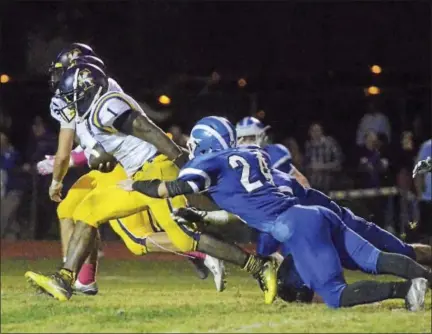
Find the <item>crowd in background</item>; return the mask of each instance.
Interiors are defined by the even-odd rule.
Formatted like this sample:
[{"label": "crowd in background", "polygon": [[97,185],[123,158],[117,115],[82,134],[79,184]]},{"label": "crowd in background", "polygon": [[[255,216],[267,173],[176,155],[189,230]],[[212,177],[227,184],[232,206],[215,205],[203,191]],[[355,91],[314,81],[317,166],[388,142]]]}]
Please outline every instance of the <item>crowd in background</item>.
[{"label": "crowd in background", "polygon": [[[307,176],[312,186],[325,192],[342,189],[377,188],[397,186],[399,196],[388,196],[378,201],[374,198],[365,201],[363,206],[368,209],[364,213],[392,232],[405,236],[414,230],[422,234],[430,233],[431,227],[417,228],[416,222],[422,221],[420,214],[429,214],[432,201],[430,179],[412,180],[411,172],[419,153],[420,147],[426,139],[416,127],[417,118],[410,129],[396,135],[392,134],[392,126],[388,118],[374,103],[370,103],[360,121],[352,143],[338,143],[331,133],[327,133],[320,122],[313,122],[309,125],[308,138],[304,143],[300,143],[293,137],[287,136],[280,142],[291,151],[293,164]],[[10,138],[13,131],[19,131],[5,110],[0,111],[0,127],[1,149],[0,166],[1,188],[1,238],[32,238],[41,239],[49,237],[55,221],[55,204],[49,201],[47,192],[51,176],[38,176],[35,170],[36,163],[55,153],[57,141],[55,132],[41,116],[34,116],[30,133],[26,135],[28,142],[25,150],[17,150]],[[188,137],[176,123],[165,129],[173,135],[173,141],[184,147]],[[65,190],[87,169],[70,169]],[[420,153],[424,159],[427,150]],[[175,115],[170,119],[175,123]]]},{"label": "crowd in background", "polygon": [[[105,63],[111,75],[135,98],[154,107],[159,94],[168,94],[174,102],[172,108],[149,112],[151,118],[172,134],[175,142],[184,147],[190,127],[200,117],[215,114],[227,117],[234,123],[244,116],[257,115],[270,126],[269,137],[290,149],[293,164],[309,179],[312,186],[328,193],[333,190],[396,187],[399,194],[344,201],[354,211],[395,233],[408,236],[413,230],[423,234],[425,226],[432,227],[425,219],[432,204],[430,177],[412,179],[411,172],[418,155],[431,154],[422,144],[431,137],[430,118],[429,38],[427,34],[412,34],[412,31],[427,31],[422,24],[430,25],[422,5],[394,4],[386,8],[368,4],[344,6],[316,6],[312,4],[273,4],[265,10],[265,2],[250,3],[247,12],[243,4],[229,3],[229,10],[208,2],[198,8],[191,4],[175,6],[154,2],[112,4],[108,6],[71,2],[61,2],[54,4],[27,4],[26,8],[11,7],[6,18],[9,34],[5,35],[8,48],[0,56],[6,70],[20,78],[2,87],[5,96],[0,105],[0,122],[1,238],[57,238],[55,204],[48,199],[47,191],[52,177],[36,175],[35,163],[56,152],[56,124],[48,116],[49,92],[45,85],[47,68],[59,50],[71,42],[82,42],[92,46]],[[378,103],[379,99],[361,95],[363,87],[374,83],[383,89],[382,98],[391,103]],[[65,181],[64,192],[86,169],[70,169]],[[383,74],[373,76],[368,66],[382,58]],[[16,15],[26,15],[27,20],[15,20]],[[422,222],[420,229],[412,229],[418,221]]]}]

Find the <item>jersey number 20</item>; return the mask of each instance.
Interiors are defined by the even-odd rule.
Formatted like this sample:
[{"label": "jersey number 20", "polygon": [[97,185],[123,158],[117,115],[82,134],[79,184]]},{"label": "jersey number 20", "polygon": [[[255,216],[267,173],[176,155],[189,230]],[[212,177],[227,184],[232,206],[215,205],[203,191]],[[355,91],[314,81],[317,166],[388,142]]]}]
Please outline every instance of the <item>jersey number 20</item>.
[{"label": "jersey number 20", "polygon": [[[259,180],[252,182],[250,180],[250,165],[247,160],[242,157],[237,155],[229,156],[229,161],[230,167],[234,169],[242,166],[240,182],[247,192],[251,192],[263,186],[263,183]],[[267,167],[263,156],[258,152],[257,157],[259,161],[260,170],[261,172],[269,182],[273,183],[272,177]]]}]

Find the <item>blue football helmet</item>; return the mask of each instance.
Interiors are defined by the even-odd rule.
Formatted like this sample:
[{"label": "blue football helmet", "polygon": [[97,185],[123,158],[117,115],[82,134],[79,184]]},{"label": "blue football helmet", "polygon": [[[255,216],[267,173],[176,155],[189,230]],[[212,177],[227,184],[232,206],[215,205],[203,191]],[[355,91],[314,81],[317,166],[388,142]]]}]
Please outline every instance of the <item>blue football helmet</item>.
[{"label": "blue football helmet", "polygon": [[197,156],[230,148],[236,147],[237,143],[236,129],[231,122],[225,118],[214,116],[205,117],[198,121],[192,129],[189,140],[186,142],[190,153],[188,158],[192,159]]},{"label": "blue football helmet", "polygon": [[271,126],[265,126],[261,121],[254,117],[248,116],[240,120],[236,125],[236,129],[238,138],[238,142],[239,146],[243,146],[254,145],[262,146],[265,142],[267,138],[266,136],[266,132]]},{"label": "blue football helmet", "polygon": [[72,43],[71,45],[61,51],[57,56],[54,62],[53,61],[49,68],[49,73],[50,77],[49,82],[50,90],[54,93],[56,90],[61,77],[66,70],[71,64],[72,61],[78,57],[86,56],[90,56],[97,57],[97,56],[91,47],[87,45],[79,43]]},{"label": "blue football helmet", "polygon": [[108,90],[108,78],[102,69],[101,69],[95,65],[87,63],[82,63],[68,68],[63,75],[58,85],[58,91],[56,96],[61,98],[68,104],[63,109],[68,108],[74,110],[76,115],[77,115],[82,119],[86,117],[90,111],[91,106]]}]

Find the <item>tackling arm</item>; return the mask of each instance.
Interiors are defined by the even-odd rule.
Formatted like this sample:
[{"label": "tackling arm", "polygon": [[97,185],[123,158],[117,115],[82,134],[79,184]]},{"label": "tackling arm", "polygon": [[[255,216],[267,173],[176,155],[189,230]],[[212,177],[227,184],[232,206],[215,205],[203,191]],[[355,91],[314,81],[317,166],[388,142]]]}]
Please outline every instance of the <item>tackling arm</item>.
[{"label": "tackling arm", "polygon": [[188,182],[181,180],[169,181],[167,182],[159,180],[152,180],[150,181],[135,181],[132,185],[132,189],[153,198],[165,198],[174,197],[180,195],[185,195],[194,193],[194,189],[190,186]]}]

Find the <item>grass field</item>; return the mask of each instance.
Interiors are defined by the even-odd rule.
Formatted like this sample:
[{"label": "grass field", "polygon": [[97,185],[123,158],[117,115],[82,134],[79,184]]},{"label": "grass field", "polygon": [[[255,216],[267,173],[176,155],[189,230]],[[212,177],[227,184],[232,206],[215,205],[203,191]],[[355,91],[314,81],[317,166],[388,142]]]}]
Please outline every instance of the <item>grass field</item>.
[{"label": "grass field", "polygon": [[[68,302],[59,302],[42,295],[36,295],[29,287],[23,276],[24,272],[29,269],[40,271],[52,271],[59,262],[51,260],[1,260],[1,332],[34,332],[38,333],[49,332],[88,332],[159,332],[170,333],[193,332],[226,332],[235,333],[266,332],[388,332],[431,332],[431,297],[429,291],[426,311],[418,313],[410,313],[404,310],[402,301],[394,301],[340,310],[331,310],[322,305],[302,305],[288,304],[278,300],[271,306],[263,305],[263,297],[255,281],[232,267],[228,267],[228,287],[222,294],[215,291],[212,279],[202,281],[196,278],[195,274],[188,262],[182,260],[161,262],[128,260],[116,261],[103,258],[99,275],[100,293],[96,296],[75,296]],[[361,274],[347,273],[350,280],[364,278]]]}]

